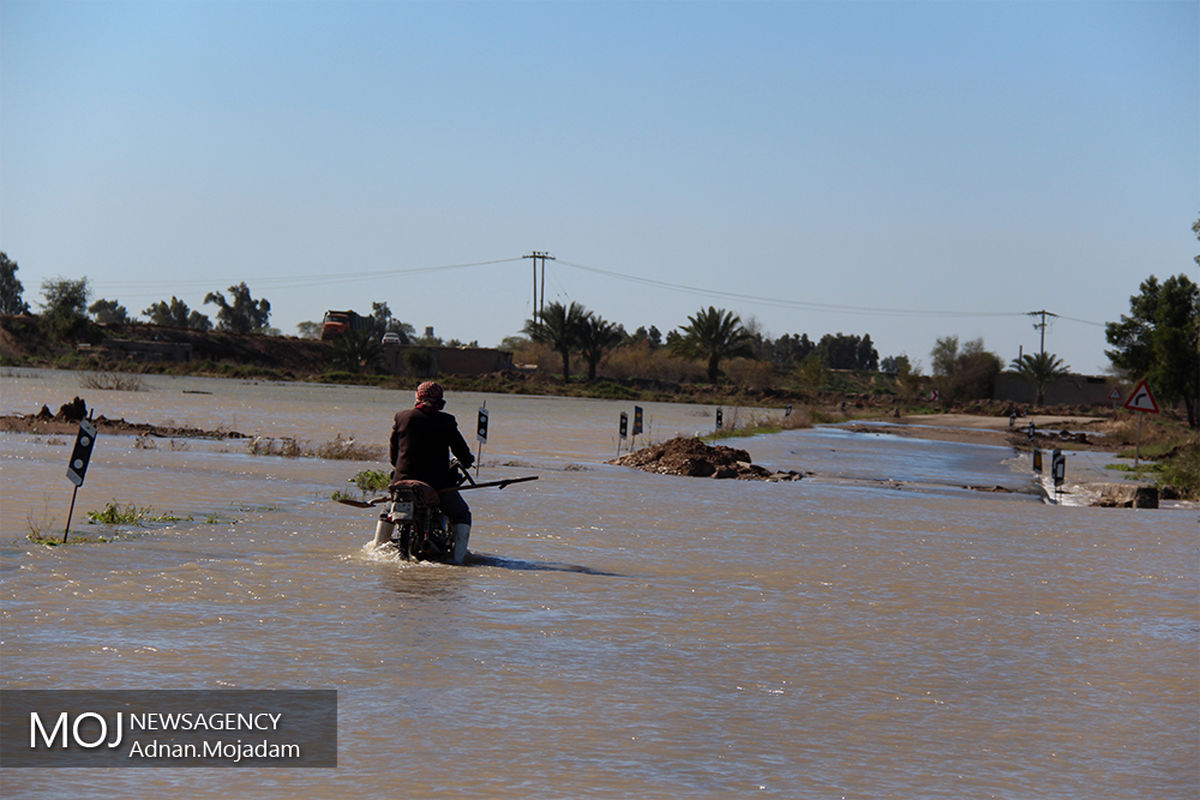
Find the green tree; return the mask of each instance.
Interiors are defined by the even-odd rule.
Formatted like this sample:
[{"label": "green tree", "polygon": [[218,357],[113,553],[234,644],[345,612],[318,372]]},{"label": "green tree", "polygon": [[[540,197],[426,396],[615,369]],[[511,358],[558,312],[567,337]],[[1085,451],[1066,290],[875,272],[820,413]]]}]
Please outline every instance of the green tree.
[{"label": "green tree", "polygon": [[897,375],[906,374],[910,372],[912,368],[911,362],[906,354],[886,357],[880,363],[879,370],[885,373]]},{"label": "green tree", "polygon": [[878,369],[879,357],[868,333],[863,338],[856,335],[845,335],[839,332],[835,335],[825,334],[815,348],[827,368],[834,369],[855,369],[873,371]]},{"label": "green tree", "polygon": [[604,355],[617,346],[625,338],[616,324],[605,320],[597,314],[588,313],[580,326],[579,335],[579,348],[587,364],[589,381],[595,381],[597,368]]},{"label": "green tree", "polygon": [[681,327],[681,336],[671,344],[673,352],[686,357],[706,359],[709,383],[716,383],[720,374],[719,367],[721,360],[740,356],[753,357],[753,337],[742,325],[739,317],[731,312],[710,306],[689,317],[689,323]]},{"label": "green tree", "polygon": [[796,368],[796,375],[802,386],[808,391],[815,394],[823,389],[828,384],[828,372],[822,360],[817,353],[811,352],[802,358]]},{"label": "green tree", "polygon": [[1198,427],[1197,410],[1200,392],[1200,288],[1185,275],[1171,276],[1161,283],[1153,274],[1140,284],[1140,293],[1130,298],[1130,314],[1106,325],[1106,339],[1114,348],[1105,352],[1115,368],[1129,378],[1149,380],[1159,400],[1169,404],[1184,401],[1189,427]]},{"label": "green tree", "polygon": [[20,280],[16,278],[16,273],[19,268],[17,262],[10,260],[6,253],[0,251],[0,315],[13,315],[29,313],[29,306],[23,299],[23,286]]},{"label": "green tree", "polygon": [[308,339],[319,339],[322,325],[322,323],[313,321],[303,321],[297,324],[297,331],[299,338]]},{"label": "green tree", "polygon": [[195,310],[190,310],[187,304],[173,295],[170,302],[160,301],[140,312],[149,319],[150,323],[159,326],[188,328],[201,331],[211,330],[212,324],[207,316]]},{"label": "green tree", "polygon": [[659,348],[662,344],[662,335],[659,329],[652,324],[648,329],[646,326],[639,326],[633,334],[627,336],[624,344],[631,345],[644,341],[648,343],[649,349],[653,350]]},{"label": "green tree", "polygon": [[528,346],[531,340],[519,335],[511,335],[503,338],[498,346],[498,349],[510,351],[514,351],[522,348]]},{"label": "green tree", "polygon": [[411,344],[415,338],[415,329],[413,325],[402,321],[394,317],[386,302],[372,302],[371,328],[378,338],[387,332],[395,333],[399,336],[401,344]]},{"label": "green tree", "polygon": [[375,371],[382,353],[382,346],[378,337],[370,330],[349,331],[334,339],[331,346],[331,361],[336,368],[357,374],[366,371]]},{"label": "green tree", "polygon": [[561,356],[564,384],[570,381],[570,355],[579,348],[581,329],[589,313],[582,305],[572,301],[566,306],[559,302],[553,302],[545,308],[544,313],[538,318],[528,320],[522,330],[536,342],[547,344]]},{"label": "green tree", "polygon": [[1056,379],[1067,374],[1069,369],[1062,360],[1053,354],[1042,352],[1035,354],[1025,354],[1011,363],[1012,369],[1023,379],[1034,387],[1036,392],[1036,405],[1040,406],[1044,404],[1045,388]]},{"label": "green tree", "polygon": [[[1192,229],[1197,238],[1200,239],[1200,218],[1198,218],[1196,222],[1193,224]],[[1200,266],[1200,253],[1194,257],[1194,261]]]},{"label": "green tree", "polygon": [[207,316],[196,310],[191,310],[188,315],[186,326],[187,328],[199,331],[208,331],[212,329],[212,322]]},{"label": "green tree", "polygon": [[165,327],[187,327],[187,303],[172,295],[169,303],[165,300],[161,300],[142,310],[151,325],[161,325]]},{"label": "green tree", "polygon": [[219,308],[217,315],[218,329],[235,333],[248,333],[258,331],[267,327],[270,314],[270,302],[264,299],[254,300],[247,285],[243,282],[228,288],[233,302],[227,301],[221,292],[211,292],[206,295],[204,302],[216,304]]},{"label": "green tree", "polygon": [[151,324],[159,326],[176,327],[187,327],[189,309],[186,303],[173,295],[170,302],[162,301],[153,304],[140,312],[148,318]]},{"label": "green tree", "polygon": [[109,300],[101,298],[92,303],[87,310],[92,316],[95,322],[103,324],[127,323],[131,320],[125,307],[115,300]]},{"label": "green tree", "polygon": [[960,349],[958,339],[955,335],[937,339],[931,352],[935,382],[942,395],[943,402],[957,402],[966,400],[991,398],[994,393],[995,380],[1001,369],[1003,363],[999,356],[986,350],[982,339],[969,340]]},{"label": "green tree", "polygon": [[959,345],[958,336],[948,336],[937,339],[934,347],[931,351],[932,369],[934,377],[946,377],[953,373],[958,356]]},{"label": "green tree", "polygon": [[790,368],[803,362],[812,351],[817,347],[805,334],[782,335],[770,344],[770,356],[773,363],[781,367]]},{"label": "green tree", "polygon": [[59,277],[44,280],[41,285],[43,296],[41,322],[47,336],[52,339],[75,338],[81,336],[87,327],[86,313],[90,289],[87,278],[72,280]]}]

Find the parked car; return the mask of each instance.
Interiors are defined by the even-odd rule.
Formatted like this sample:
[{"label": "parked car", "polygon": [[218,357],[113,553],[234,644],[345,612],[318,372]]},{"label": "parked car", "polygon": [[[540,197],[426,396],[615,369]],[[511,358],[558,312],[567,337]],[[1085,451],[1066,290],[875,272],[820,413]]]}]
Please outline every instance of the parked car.
[{"label": "parked car", "polygon": [[401,338],[397,332],[387,332],[382,335],[381,343],[385,345],[390,344],[401,344]]}]

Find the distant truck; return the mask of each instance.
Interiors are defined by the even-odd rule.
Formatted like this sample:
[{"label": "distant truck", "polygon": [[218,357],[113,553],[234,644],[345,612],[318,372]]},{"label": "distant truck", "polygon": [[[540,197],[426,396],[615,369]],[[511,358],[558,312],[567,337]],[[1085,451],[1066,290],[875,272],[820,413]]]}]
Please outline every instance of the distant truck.
[{"label": "distant truck", "polygon": [[372,318],[360,315],[351,310],[343,311],[328,310],[324,316],[321,331],[321,340],[333,339],[350,331],[365,331],[371,328]]}]

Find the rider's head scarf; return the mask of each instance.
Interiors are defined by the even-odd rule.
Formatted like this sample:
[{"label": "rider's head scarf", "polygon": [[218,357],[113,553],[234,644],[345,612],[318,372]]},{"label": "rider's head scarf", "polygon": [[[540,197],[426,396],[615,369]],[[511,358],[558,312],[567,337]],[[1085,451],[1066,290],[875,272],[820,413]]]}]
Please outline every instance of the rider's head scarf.
[{"label": "rider's head scarf", "polygon": [[436,382],[428,381],[420,384],[416,390],[416,406],[419,408],[426,408],[432,410],[441,410],[445,405],[443,388]]}]

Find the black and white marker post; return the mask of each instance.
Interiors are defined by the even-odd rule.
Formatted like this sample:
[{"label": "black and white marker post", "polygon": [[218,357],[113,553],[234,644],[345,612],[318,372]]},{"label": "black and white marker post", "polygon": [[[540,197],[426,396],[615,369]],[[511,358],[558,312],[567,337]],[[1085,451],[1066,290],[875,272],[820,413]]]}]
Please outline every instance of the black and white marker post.
[{"label": "black and white marker post", "polygon": [[1065,479],[1065,464],[1066,460],[1065,456],[1060,449],[1056,448],[1052,450],[1051,467],[1056,502],[1061,502],[1062,487]]},{"label": "black and white marker post", "polygon": [[628,415],[626,412],[622,411],[619,418],[619,439],[617,445],[617,452],[619,458],[621,449],[621,442],[627,438],[628,432]]},{"label": "black and white marker post", "polygon": [[643,409],[639,406],[634,406],[634,414],[631,433],[632,437],[630,449],[631,453],[635,448],[637,435],[643,432]]},{"label": "black and white marker post", "polygon": [[66,525],[64,532],[63,543],[67,541],[69,529],[78,490],[83,484],[94,443],[97,431],[96,425],[89,419],[80,420],[80,426],[67,470],[67,477],[74,485],[71,502]]},{"label": "black and white marker post", "polygon": [[478,478],[483,446],[486,443],[488,434],[488,413],[485,400],[483,406],[479,407],[477,423],[477,439],[479,444],[475,466],[476,470],[476,476]]}]

